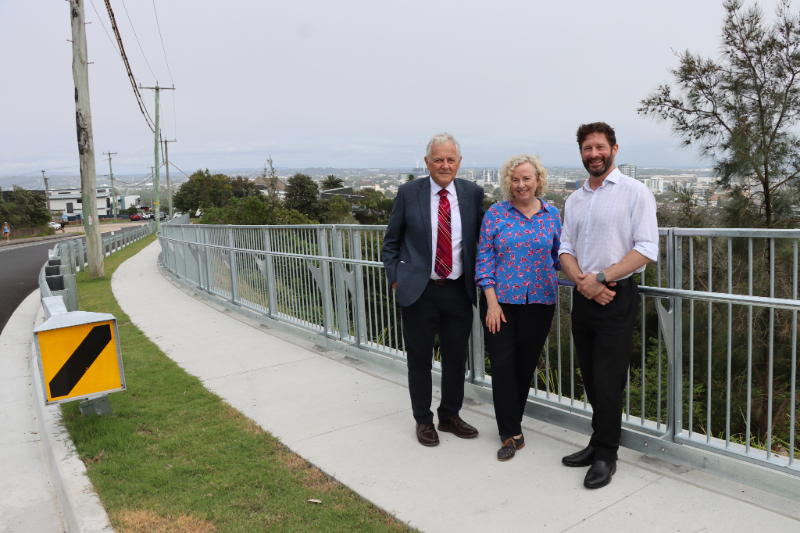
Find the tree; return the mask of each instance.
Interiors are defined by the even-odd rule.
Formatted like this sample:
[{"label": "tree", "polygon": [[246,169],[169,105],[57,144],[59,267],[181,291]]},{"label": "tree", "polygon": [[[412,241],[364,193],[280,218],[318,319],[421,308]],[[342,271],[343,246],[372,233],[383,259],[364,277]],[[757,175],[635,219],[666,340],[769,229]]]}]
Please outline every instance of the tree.
[{"label": "tree", "polygon": [[51,219],[50,214],[47,209],[45,196],[39,192],[26,190],[18,186],[14,186],[8,201],[2,201],[2,193],[0,189],[0,224],[7,221],[12,228],[37,227],[47,224]]},{"label": "tree", "polygon": [[284,204],[287,209],[294,209],[314,220],[321,220],[327,207],[318,200],[318,187],[311,177],[304,174],[298,173],[288,179]]},{"label": "tree", "polygon": [[407,177],[407,182],[409,182],[415,180],[415,175],[410,173],[409,173]]},{"label": "tree", "polygon": [[351,214],[351,207],[347,200],[340,196],[334,195],[333,197],[326,201],[328,209],[327,210],[326,221],[331,224],[343,224],[355,222]]},{"label": "tree", "polygon": [[240,176],[230,180],[232,197],[237,198],[245,198],[255,196],[260,196],[260,192],[256,185],[253,182],[246,178]]},{"label": "tree", "polygon": [[366,198],[356,200],[356,203],[364,209],[356,213],[356,218],[360,223],[377,224],[387,224],[390,217],[394,201],[385,197],[383,193],[372,188],[360,189],[358,193]]},{"label": "tree", "polygon": [[321,190],[330,190],[340,188],[344,185],[344,180],[334,175],[328,175],[325,180],[321,181]]},{"label": "tree", "polygon": [[669,85],[662,85],[640,104],[639,113],[670,124],[684,146],[695,146],[701,155],[713,163],[725,187],[740,187],[750,190],[749,199],[758,198],[765,226],[771,228],[788,224],[775,215],[775,199],[789,186],[797,186],[800,175],[800,137],[795,132],[800,116],[800,15],[791,15],[788,0],[782,0],[776,8],[777,21],[771,25],[764,23],[762,10],[757,5],[743,10],[741,0],[723,0],[726,15],[723,27],[722,51],[719,60],[706,59],[687,51],[679,55],[680,67],[670,71],[674,78],[678,94],[674,95]]},{"label": "tree", "polygon": [[192,174],[187,181],[183,183],[173,197],[173,203],[176,208],[184,212],[195,212],[198,208],[225,207],[233,196],[233,190],[230,178],[222,174],[212,174],[206,169],[205,171],[199,170]]}]

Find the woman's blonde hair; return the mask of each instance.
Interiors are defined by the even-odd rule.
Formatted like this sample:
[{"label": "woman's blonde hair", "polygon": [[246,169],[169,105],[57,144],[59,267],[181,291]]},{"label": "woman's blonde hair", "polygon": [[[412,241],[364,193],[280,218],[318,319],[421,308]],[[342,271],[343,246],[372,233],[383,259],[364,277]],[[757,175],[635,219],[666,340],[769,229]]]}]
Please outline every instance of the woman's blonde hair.
[{"label": "woman's blonde hair", "polygon": [[513,195],[511,192],[511,176],[518,166],[526,162],[531,164],[537,177],[537,186],[533,196],[540,197],[546,192],[547,182],[547,172],[540,160],[536,157],[529,154],[522,154],[510,157],[502,166],[500,176],[500,185],[505,199],[509,201],[513,200]]}]

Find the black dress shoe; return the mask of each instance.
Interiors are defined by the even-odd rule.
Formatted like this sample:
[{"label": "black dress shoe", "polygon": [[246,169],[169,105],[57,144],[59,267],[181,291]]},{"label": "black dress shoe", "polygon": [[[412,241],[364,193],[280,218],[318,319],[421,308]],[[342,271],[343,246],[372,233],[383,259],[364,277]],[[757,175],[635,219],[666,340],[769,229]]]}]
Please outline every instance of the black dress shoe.
[{"label": "black dress shoe", "polygon": [[594,446],[590,445],[585,448],[585,449],[562,458],[562,463],[567,466],[574,467],[580,467],[589,466],[594,463],[594,454],[595,450]]},{"label": "black dress shoe", "polygon": [[586,488],[593,489],[604,487],[610,483],[613,475],[616,471],[616,461],[607,462],[602,460],[597,460],[592,465],[585,476],[584,485]]},{"label": "black dress shoe", "polygon": [[508,461],[514,457],[516,451],[524,447],[524,435],[518,439],[514,437],[502,437],[501,435],[502,446],[497,453],[497,457],[499,461]]},{"label": "black dress shoe", "polygon": [[436,430],[433,423],[421,424],[418,423],[416,427],[416,433],[419,443],[425,446],[437,446],[440,442]]},{"label": "black dress shoe", "polygon": [[455,415],[448,420],[444,421],[440,420],[438,426],[438,430],[452,433],[458,437],[463,438],[471,438],[476,437],[479,433],[477,429],[463,421],[458,415]]}]

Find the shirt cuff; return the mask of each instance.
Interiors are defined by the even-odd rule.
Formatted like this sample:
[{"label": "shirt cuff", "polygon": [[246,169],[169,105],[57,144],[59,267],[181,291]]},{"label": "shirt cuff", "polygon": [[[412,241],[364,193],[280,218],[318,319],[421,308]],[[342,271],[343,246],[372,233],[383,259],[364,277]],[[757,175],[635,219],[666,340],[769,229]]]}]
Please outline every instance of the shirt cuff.
[{"label": "shirt cuff", "polygon": [[639,242],[635,244],[633,249],[652,261],[658,261],[658,244],[647,242]]}]

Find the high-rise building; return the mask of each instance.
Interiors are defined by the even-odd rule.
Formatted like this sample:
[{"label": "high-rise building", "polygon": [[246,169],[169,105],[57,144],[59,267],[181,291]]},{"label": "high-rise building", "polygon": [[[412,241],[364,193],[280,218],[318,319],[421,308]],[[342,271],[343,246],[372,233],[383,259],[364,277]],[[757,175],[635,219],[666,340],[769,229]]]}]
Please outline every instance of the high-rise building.
[{"label": "high-rise building", "polygon": [[619,171],[623,174],[636,180],[636,166],[632,164],[620,164],[618,167]]}]

